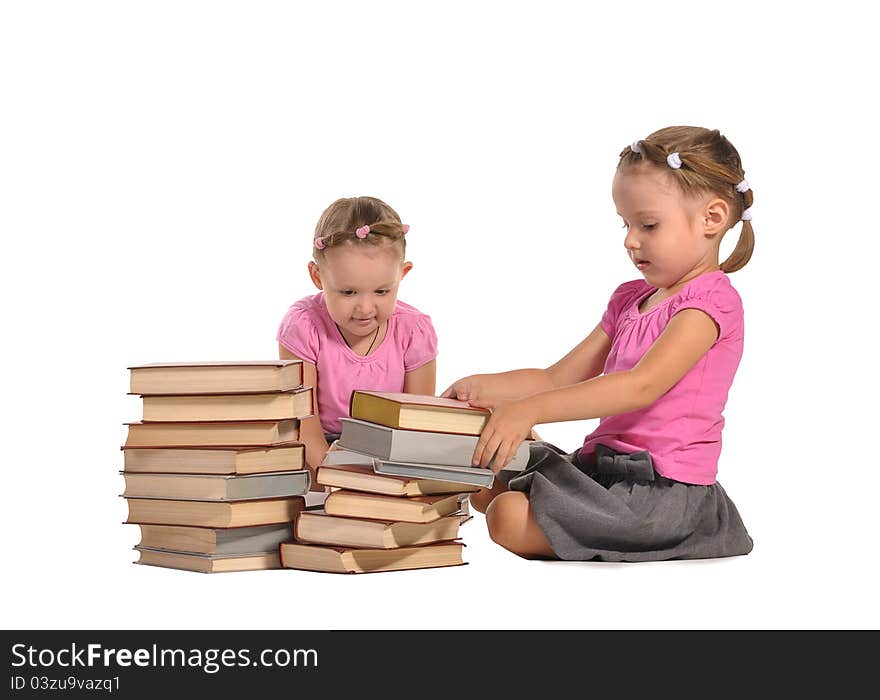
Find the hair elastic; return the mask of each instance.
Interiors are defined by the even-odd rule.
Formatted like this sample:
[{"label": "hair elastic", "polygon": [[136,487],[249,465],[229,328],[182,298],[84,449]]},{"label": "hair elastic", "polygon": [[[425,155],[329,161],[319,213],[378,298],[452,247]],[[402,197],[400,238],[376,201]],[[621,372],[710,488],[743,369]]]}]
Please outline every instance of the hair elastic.
[{"label": "hair elastic", "polygon": [[750,189],[749,183],[744,179],[736,185],[736,190],[741,193],[744,193]]},{"label": "hair elastic", "polygon": [[751,208],[744,210],[741,216],[741,220],[744,221],[751,221],[752,217]]},{"label": "hair elastic", "polygon": [[642,140],[637,140],[632,143],[630,147],[631,147],[632,152],[639,154],[641,153],[641,150],[639,145],[641,141]]},{"label": "hair elastic", "polygon": [[411,227],[407,224],[402,224],[402,231],[403,235],[406,235],[408,232],[410,228]]},{"label": "hair elastic", "polygon": [[317,249],[322,250],[326,247],[324,242],[323,237],[316,237],[314,240],[314,244]]},{"label": "hair elastic", "polygon": [[682,161],[678,152],[673,152],[667,156],[667,162],[670,167],[674,169],[680,169],[682,165]]},{"label": "hair elastic", "polygon": [[360,227],[355,230],[355,235],[361,239],[365,238],[370,231],[370,225],[365,225]]}]

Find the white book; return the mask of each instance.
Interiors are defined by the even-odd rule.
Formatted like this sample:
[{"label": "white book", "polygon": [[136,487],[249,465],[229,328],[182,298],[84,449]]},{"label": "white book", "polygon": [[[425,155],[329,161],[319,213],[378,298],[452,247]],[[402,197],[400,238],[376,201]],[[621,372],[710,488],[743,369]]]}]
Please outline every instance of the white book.
[{"label": "white book", "polygon": [[373,469],[378,474],[403,476],[428,479],[479,486],[487,488],[491,487],[494,481],[494,472],[489,468],[395,462],[373,459]]},{"label": "white book", "polygon": [[[347,451],[368,455],[387,462],[453,466],[473,469],[472,459],[478,440],[477,436],[401,429],[393,428],[348,417],[341,417],[342,431],[337,445]],[[526,467],[529,457],[529,441],[520,444],[514,457],[505,469],[519,472]]]}]

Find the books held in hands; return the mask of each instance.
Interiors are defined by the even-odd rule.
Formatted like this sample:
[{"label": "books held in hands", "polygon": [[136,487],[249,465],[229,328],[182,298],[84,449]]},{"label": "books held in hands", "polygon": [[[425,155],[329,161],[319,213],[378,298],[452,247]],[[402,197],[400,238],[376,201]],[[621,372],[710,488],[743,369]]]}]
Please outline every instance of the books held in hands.
[{"label": "books held in hands", "polygon": [[371,466],[355,464],[322,465],[318,467],[316,479],[317,483],[326,486],[396,496],[412,496],[475,492],[479,488],[454,482],[403,476],[375,474],[372,465],[372,458],[368,458]]},{"label": "books held in hands", "polygon": [[[342,429],[337,445],[345,450],[366,454],[388,462],[446,465],[472,467],[472,458],[479,438],[474,435],[467,435],[395,428],[354,418],[341,417]],[[529,457],[529,441],[524,441],[518,448],[514,457],[505,469],[520,471],[526,467]]]},{"label": "books held in hands", "polygon": [[455,541],[392,549],[345,548],[285,542],[280,545],[280,559],[283,567],[323,572],[340,573],[364,573],[463,565],[462,554],[463,543]]},{"label": "books held in hands", "polygon": [[171,421],[228,421],[281,420],[307,417],[313,415],[313,392],[311,387],[301,387],[283,392],[263,393],[240,393],[185,395],[146,395],[142,396],[144,422]]},{"label": "books held in hands", "polygon": [[324,508],[328,514],[361,518],[422,523],[432,521],[459,510],[459,503],[466,495],[458,493],[453,494],[407,497],[393,496],[345,490],[332,491],[325,499]]},{"label": "books held in hands", "polygon": [[301,386],[303,379],[302,360],[270,360],[269,361],[233,362],[154,363],[129,367],[130,373],[130,392],[134,394],[198,394],[209,393],[286,391]]},{"label": "books held in hands", "polygon": [[305,466],[305,447],[300,443],[286,443],[263,448],[230,446],[204,447],[124,447],[124,472],[218,474],[245,474],[302,470]]},{"label": "books held in hands", "polygon": [[443,517],[428,523],[416,523],[372,520],[329,515],[323,509],[299,513],[294,528],[295,539],[300,542],[347,547],[389,549],[427,544],[433,542],[453,540],[458,537],[459,527],[468,516],[464,514],[455,514]]},{"label": "books held in hands", "polygon": [[133,548],[140,553],[140,558],[135,563],[167,568],[178,569],[206,573],[212,573],[276,569],[281,568],[279,551],[249,553],[245,554],[214,555],[172,551],[150,548],[138,545]]},{"label": "books held in hands", "polygon": [[217,500],[221,501],[242,500],[302,495],[308,491],[310,486],[310,470],[246,475],[215,475],[129,473],[123,472],[125,483],[124,497],[199,500]]},{"label": "books held in hands", "polygon": [[450,484],[457,484],[458,489],[462,490],[466,485],[487,488],[491,488],[494,482],[494,473],[490,468],[392,462],[373,459],[373,470],[378,475],[400,476],[418,479],[441,479]]},{"label": "books held in hands", "polygon": [[356,390],[351,395],[349,413],[350,417],[391,427],[435,432],[479,435],[490,414],[488,409],[473,407],[462,401],[425,395]]}]

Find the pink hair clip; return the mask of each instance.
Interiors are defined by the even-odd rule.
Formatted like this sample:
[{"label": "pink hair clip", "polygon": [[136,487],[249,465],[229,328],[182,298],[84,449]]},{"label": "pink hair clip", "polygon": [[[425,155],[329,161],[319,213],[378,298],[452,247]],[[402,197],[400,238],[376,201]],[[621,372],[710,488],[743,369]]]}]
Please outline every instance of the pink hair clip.
[{"label": "pink hair clip", "polygon": [[316,237],[314,241],[314,244],[317,249],[322,250],[326,247],[324,242],[323,237]]},{"label": "pink hair clip", "polygon": [[402,229],[403,235],[406,235],[408,232],[410,228],[411,227],[407,224],[402,224]]},{"label": "pink hair clip", "polygon": [[365,225],[355,230],[355,235],[361,239],[365,238],[370,231],[369,225]]}]

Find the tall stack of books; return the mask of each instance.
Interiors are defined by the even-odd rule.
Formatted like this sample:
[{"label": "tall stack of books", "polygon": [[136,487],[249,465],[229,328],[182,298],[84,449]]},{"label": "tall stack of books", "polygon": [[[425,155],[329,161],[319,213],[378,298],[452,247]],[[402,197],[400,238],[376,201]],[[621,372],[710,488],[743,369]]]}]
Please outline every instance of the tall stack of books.
[{"label": "tall stack of books", "polygon": [[280,568],[278,545],[288,539],[296,515],[305,508],[310,486],[304,446],[299,441],[300,420],[313,414],[313,389],[303,386],[302,363],[296,359],[246,362],[163,363],[130,367],[130,393],[142,396],[143,420],[128,424],[127,440],[123,446],[125,490],[123,494],[128,506],[128,523],[140,526],[139,563],[202,572],[236,571]]},{"label": "tall stack of books", "polygon": [[[281,564],[289,568],[346,573],[361,573],[458,565],[463,563],[459,526],[467,519],[467,494],[492,485],[495,476],[491,469],[471,466],[471,458],[489,412],[455,400],[409,394],[357,391],[352,394],[349,418],[342,418],[342,433],[317,471],[317,482],[331,489],[322,509],[298,514],[294,530],[295,541],[280,544]],[[508,469],[521,470],[528,462],[528,444],[523,442]]]}]

